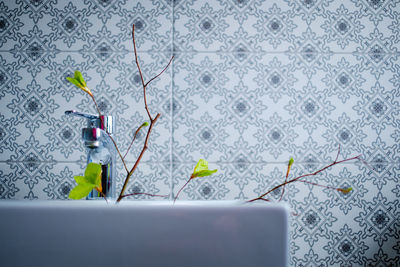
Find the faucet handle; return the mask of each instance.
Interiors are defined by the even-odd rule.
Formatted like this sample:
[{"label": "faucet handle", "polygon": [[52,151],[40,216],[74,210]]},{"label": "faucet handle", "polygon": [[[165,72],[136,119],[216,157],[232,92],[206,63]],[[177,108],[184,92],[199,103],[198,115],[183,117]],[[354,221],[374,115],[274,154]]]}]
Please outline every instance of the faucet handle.
[{"label": "faucet handle", "polygon": [[86,113],[79,112],[75,110],[69,110],[65,111],[66,116],[67,115],[72,115],[74,116],[86,118],[88,121],[88,128],[99,128],[106,131],[111,134],[113,133],[114,127],[113,117],[112,116],[102,115],[101,118],[98,116]]},{"label": "faucet handle", "polygon": [[98,116],[90,114],[79,112],[75,110],[69,110],[65,111],[66,116],[67,115],[71,115],[85,118],[89,120],[94,120],[99,118]]}]

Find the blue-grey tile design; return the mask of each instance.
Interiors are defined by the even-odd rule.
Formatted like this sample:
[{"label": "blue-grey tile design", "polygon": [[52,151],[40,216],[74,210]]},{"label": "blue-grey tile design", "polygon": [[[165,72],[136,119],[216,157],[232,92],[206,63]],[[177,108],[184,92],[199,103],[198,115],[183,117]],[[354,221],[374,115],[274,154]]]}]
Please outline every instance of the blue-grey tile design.
[{"label": "blue-grey tile design", "polygon": [[376,25],[378,25],[383,19],[387,17],[387,18],[394,19],[395,12],[394,14],[393,12],[398,9],[399,1],[396,1],[398,0],[385,2],[386,1],[369,1],[365,0],[361,1],[352,0],[356,7],[360,9],[360,11],[364,11],[360,14],[362,18],[363,17],[366,17]]},{"label": "blue-grey tile design", "polygon": [[[169,165],[170,164],[142,162],[131,177],[130,182],[126,189],[125,194],[136,194],[125,198],[127,200],[166,200],[171,199],[171,173]],[[121,163],[117,163],[117,169],[116,189],[117,195],[121,190],[126,177],[126,173]],[[132,163],[127,166],[132,167]],[[158,195],[156,196],[150,196],[152,195]]]},{"label": "blue-grey tile design", "polygon": [[392,38],[384,37],[376,28],[368,37],[364,37],[360,46],[356,50],[355,54],[362,64],[362,70],[369,70],[377,79],[383,74],[385,70],[392,71],[394,70],[394,62],[398,59],[399,55],[399,50],[395,47],[394,47]]},{"label": "blue-grey tile design", "polygon": [[337,104],[341,103],[345,104],[351,102],[353,105],[354,98],[358,99],[366,89],[364,85],[373,83],[376,79],[366,71],[363,71],[359,60],[354,56],[346,54],[338,54],[332,56],[325,66],[325,71],[318,76],[314,77],[320,81],[325,94],[330,97],[334,96],[334,100]]},{"label": "blue-grey tile design", "polygon": [[73,187],[77,185],[73,177],[76,176],[82,175],[84,171],[82,168],[82,166],[76,163],[57,163],[51,170],[48,175],[48,180],[46,186],[42,190],[41,194],[43,195],[42,199],[52,199],[52,200],[56,199],[67,200],[70,192]]},{"label": "blue-grey tile design", "polygon": [[1,61],[0,70],[0,84],[1,88],[0,95],[0,101],[4,97],[10,95],[16,94],[17,89],[16,88],[17,83],[22,79],[21,74],[18,70],[22,69],[17,65],[17,63],[10,52],[2,52],[0,56],[0,63]]},{"label": "blue-grey tile design", "polygon": [[17,195],[13,195],[12,198],[17,199],[36,199],[43,198],[43,195],[41,195],[40,188],[42,188],[49,179],[49,173],[56,163],[52,157],[48,155],[49,146],[40,146],[38,141],[32,137],[25,141],[24,145],[16,147],[19,151],[11,156],[7,163],[2,162],[1,165],[4,171],[2,175],[6,176],[12,173],[11,179],[19,190],[17,191]]},{"label": "blue-grey tile design", "polygon": [[[283,182],[289,157],[295,159],[289,178],[316,171],[333,162],[341,148],[338,160],[361,155],[365,162],[354,160],[331,168],[302,182],[288,184],[284,189],[283,201],[287,202],[291,210],[290,266],[316,265],[395,266],[400,260],[400,202],[400,118],[400,62],[399,1],[305,1],[301,0],[195,1],[151,1],[39,0],[0,1],[0,199],[65,199],[74,184],[73,176],[82,173],[86,163],[86,152],[81,139],[81,129],[86,125],[85,120],[66,116],[65,110],[74,109],[91,113],[96,112],[87,95],[64,80],[80,69],[94,94],[102,112],[114,115],[116,123],[115,138],[124,156],[138,126],[148,119],[144,107],[141,83],[136,67],[131,36],[132,23],[136,24],[136,42],[139,52],[139,60],[146,80],[159,73],[174,54],[175,58],[168,70],[147,87],[147,100],[151,114],[162,114],[153,129],[148,148],[128,188],[128,193],[143,193],[162,195],[171,200],[188,179],[199,157],[207,159],[211,169],[219,169],[215,175],[191,181],[178,199],[202,200],[250,199]],[[146,131],[140,131],[126,158],[128,167],[132,167],[143,145]],[[121,188],[126,171],[119,160],[117,166],[117,189]],[[353,187],[349,195],[311,183],[337,188]],[[280,201],[282,188],[270,194],[270,201]],[[130,199],[161,199],[144,194],[137,194]]]},{"label": "blue-grey tile design", "polygon": [[223,43],[227,32],[231,31],[233,26],[231,22],[224,14],[222,8],[219,3],[211,4],[206,1],[197,1],[190,3],[187,1],[181,1],[188,3],[184,3],[175,7],[177,15],[174,21],[174,35],[184,36],[188,45],[191,45],[195,51],[217,51]]},{"label": "blue-grey tile design", "polygon": [[335,232],[331,231],[330,234],[332,238],[324,248],[332,257],[330,259],[329,264],[342,264],[342,265],[350,263],[356,265],[362,264],[363,255],[365,255],[368,248],[364,241],[360,236],[360,231],[354,231],[345,223],[339,232]]},{"label": "blue-grey tile design", "polygon": [[[41,71],[36,78],[29,74],[23,81],[12,68],[17,64],[13,62],[4,66],[4,97],[0,98],[4,107],[1,113],[4,118],[2,124],[11,126],[3,129],[5,133],[3,145],[11,151],[11,144],[6,140],[14,139],[23,132],[29,133],[34,136],[43,144],[51,143],[50,153],[58,160],[78,160],[84,152],[83,144],[81,138],[81,130],[86,124],[85,120],[64,115],[64,111],[73,109],[83,112],[97,114],[91,99],[88,96],[65,80],[66,76],[72,76],[75,69],[81,70],[89,86],[94,93],[99,106],[102,113],[113,115],[116,120],[117,139],[121,142],[121,151],[126,150],[137,127],[148,119],[144,111],[143,90],[137,82],[138,77],[133,53],[127,53],[127,57],[120,61],[116,68],[112,69],[103,78],[90,63],[85,60],[84,53],[77,53],[61,52],[49,64],[50,71]],[[167,70],[164,74],[150,84],[147,90],[149,107],[154,117],[158,112],[162,114],[154,130],[149,149],[153,151],[153,145],[167,142],[171,138],[170,125],[171,118],[169,100],[171,85],[171,71]],[[164,68],[168,62],[165,56],[158,60],[146,53],[141,53],[140,59],[149,63],[142,65],[142,70],[147,80],[154,76]],[[132,160],[131,155],[137,155],[138,149],[143,144],[143,139],[138,138],[133,149],[132,154],[127,156],[127,160]],[[1,158],[7,159],[8,153],[3,153]],[[17,132],[13,137],[5,132]],[[153,138],[158,136],[162,140],[157,141]],[[145,160],[150,156],[146,154]],[[22,136],[21,140],[27,137]]]},{"label": "blue-grey tile design", "polygon": [[18,66],[22,68],[27,68],[27,70],[33,77],[37,76],[39,72],[48,69],[50,62],[60,51],[56,46],[49,41],[51,35],[45,34],[36,24],[28,33],[27,35],[21,36],[16,45],[10,50],[13,55],[17,60]]},{"label": "blue-grey tile design", "polygon": [[57,48],[63,51],[67,50],[74,51],[80,50],[85,43],[89,40],[94,32],[99,30],[99,22],[96,17],[90,15],[90,10],[79,2],[70,2],[60,3],[53,9],[54,16],[50,17],[50,20],[46,21],[41,21],[42,28],[47,29],[51,34],[51,42],[56,45]]},{"label": "blue-grey tile design", "polygon": [[[396,229],[399,225],[398,219],[400,211],[398,210],[399,204],[399,199],[392,201],[380,191],[373,199],[372,201],[361,200],[364,207],[371,207],[373,208],[366,209],[362,212],[355,219],[364,230],[362,236],[364,238],[371,236],[377,242],[379,246],[382,246],[385,241],[388,241],[388,238],[393,235],[396,236]],[[366,231],[366,228],[369,228],[373,231]]]},{"label": "blue-grey tile design", "polygon": [[21,187],[24,187],[23,183],[19,180],[17,174],[16,176],[14,172],[6,163],[2,162],[0,164],[0,199],[23,199],[21,190],[23,191],[25,190]]},{"label": "blue-grey tile design", "polygon": [[1,34],[0,49],[5,50],[11,47],[13,43],[17,42],[18,36],[17,34],[21,28],[24,24],[17,15],[17,9],[12,6],[7,6],[4,2],[0,2],[0,12],[1,30]]},{"label": "blue-grey tile design", "polygon": [[17,14],[20,15],[24,15],[24,14],[28,15],[30,20],[37,24],[39,20],[45,18],[50,15],[52,15],[52,11],[54,7],[57,2],[57,0],[52,0],[42,1],[32,2],[25,0],[16,0],[15,3],[10,4],[12,5],[17,4],[19,8]]},{"label": "blue-grey tile design", "polygon": [[312,26],[317,27],[316,23],[320,23],[320,34],[325,35],[330,48],[335,52],[354,51],[360,42],[360,38],[363,34],[365,35],[370,29],[374,27],[370,21],[366,19],[361,19],[360,16],[361,11],[357,9],[354,5],[337,2],[332,2],[322,15],[321,19]]},{"label": "blue-grey tile design", "polygon": [[88,6],[89,16],[96,16],[105,27],[114,34],[120,36],[117,41],[123,48],[124,50],[133,51],[132,38],[132,24],[135,24],[136,47],[141,51],[158,51],[170,49],[172,29],[172,4],[168,1],[120,1],[100,2],[88,0],[84,2]]},{"label": "blue-grey tile design", "polygon": [[[218,164],[210,163],[208,168],[213,169],[217,168],[218,172],[214,175],[207,177],[203,177],[206,179],[194,179],[180,192],[179,197],[177,201],[182,200],[212,200],[235,199],[227,195],[234,189],[230,187],[231,183],[224,179],[226,177],[224,174],[226,170],[226,166],[222,165],[218,166]],[[173,165],[172,176],[172,193],[175,198],[183,186],[190,178],[190,176],[196,163],[189,164],[187,163],[177,163]]]},{"label": "blue-grey tile design", "polygon": [[[137,128],[145,121],[150,122],[144,107],[143,94],[143,90],[137,69],[133,53],[128,53],[126,57],[116,66],[117,70],[112,75],[112,82],[119,86],[115,88],[117,97],[123,101],[126,108],[121,112],[121,104],[116,105],[117,124],[116,138],[121,144],[122,151],[126,151],[132,139]],[[172,124],[171,86],[172,68],[171,66],[164,72],[147,86],[146,92],[147,98],[147,102],[150,113],[153,119],[159,112],[160,116],[153,128],[148,145],[149,149],[144,156],[143,160],[147,161],[160,162],[164,161],[164,155],[170,153],[172,135],[171,122]],[[156,58],[153,53],[140,52],[139,58],[143,75],[146,82],[153,78],[163,70],[167,65],[170,59],[166,54]],[[140,131],[132,147],[131,152],[126,156],[127,160],[134,161],[139,154],[144,142],[148,127]]]}]

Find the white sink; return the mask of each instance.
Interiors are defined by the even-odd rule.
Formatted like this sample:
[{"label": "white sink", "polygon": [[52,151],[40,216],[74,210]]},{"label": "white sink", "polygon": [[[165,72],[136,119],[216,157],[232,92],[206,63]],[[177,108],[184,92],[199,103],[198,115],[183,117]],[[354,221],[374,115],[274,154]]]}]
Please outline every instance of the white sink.
[{"label": "white sink", "polygon": [[179,201],[173,206],[171,202],[161,201],[126,201],[119,204],[107,204],[103,201],[0,201],[0,266],[180,266],[258,266],[287,266],[288,256],[288,209],[283,205],[264,203],[250,203],[218,201]]}]

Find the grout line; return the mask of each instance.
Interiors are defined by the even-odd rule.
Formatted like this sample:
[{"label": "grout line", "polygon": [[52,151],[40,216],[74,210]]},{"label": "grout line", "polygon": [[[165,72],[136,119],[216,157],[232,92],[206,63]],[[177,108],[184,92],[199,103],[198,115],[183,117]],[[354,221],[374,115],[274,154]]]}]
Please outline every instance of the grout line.
[{"label": "grout line", "polygon": [[[50,164],[51,163],[58,164],[62,163],[75,164],[84,163],[87,161],[18,161],[4,160],[0,160],[0,163],[28,163],[32,162],[39,163],[46,163]],[[268,161],[263,162],[247,162],[244,164],[264,164],[268,165],[277,164],[287,164],[287,161],[282,162],[280,161]],[[236,162],[234,161],[230,162],[212,161],[208,161],[209,164],[220,164],[224,165],[233,164],[243,164],[243,162]],[[330,164],[333,162],[331,161],[327,162],[296,162],[294,163],[300,165],[315,164]],[[384,162],[386,163],[378,162],[368,162],[366,163],[371,164],[394,165],[400,165],[400,162]],[[168,163],[168,161],[155,161],[157,162],[149,161],[144,161],[141,163],[152,164],[159,164]],[[175,162],[175,163],[187,165],[192,164],[190,165],[194,165],[197,163],[194,161],[192,162]],[[340,164],[353,164],[360,161],[355,160],[352,162],[344,162]],[[136,161],[126,161],[126,163],[133,163]],[[170,160],[172,156],[172,153],[170,153]],[[172,163],[170,166],[172,172]]]},{"label": "grout line", "polygon": [[[310,53],[300,52],[278,51],[263,51],[259,52],[240,52],[244,54],[257,55],[280,54],[287,55],[308,54],[325,55],[369,55],[369,53],[349,52],[340,51],[338,52],[324,52]],[[178,54],[232,54],[236,52],[232,51],[197,51],[191,50],[193,51],[185,51],[175,52]],[[75,50],[43,50],[47,53],[55,52],[56,53],[95,53],[99,51],[93,50],[89,51]],[[161,54],[169,51],[160,51],[138,50],[138,53]],[[134,52],[128,50],[123,51],[119,51],[103,52],[101,53],[114,54],[129,54]],[[400,55],[400,52],[394,52],[390,53],[379,53],[385,55]],[[0,50],[0,53],[11,53],[11,50]],[[172,36],[172,48],[170,52],[173,53],[174,38]],[[15,53],[22,53],[22,51],[18,51]]]},{"label": "grout line", "polygon": [[[170,119],[170,151],[169,160],[170,158],[169,170],[170,178],[169,176],[170,190],[170,199],[171,201],[174,197],[173,175],[173,168],[172,164],[173,160],[173,154],[174,132],[173,124],[174,118],[173,103],[174,95],[174,87],[175,83],[174,80],[175,76],[174,67],[174,59],[171,63],[171,85],[170,106],[170,110],[171,114]],[[170,49],[171,55],[174,55],[174,48],[175,42],[174,38],[175,34],[175,4],[172,0],[172,20],[171,41],[171,45]]]},{"label": "grout line", "polygon": [[[240,53],[254,55],[276,54],[292,55],[303,54],[324,55],[341,55],[339,54],[348,55],[369,55],[369,53],[349,52],[315,52],[311,53],[305,52],[299,52],[279,51],[263,51],[259,52],[242,52]],[[181,51],[177,53],[184,54],[210,54],[214,53],[219,54],[230,54],[237,53],[234,51]],[[379,54],[388,55],[400,55],[400,52],[395,52],[391,53],[381,53]]]}]

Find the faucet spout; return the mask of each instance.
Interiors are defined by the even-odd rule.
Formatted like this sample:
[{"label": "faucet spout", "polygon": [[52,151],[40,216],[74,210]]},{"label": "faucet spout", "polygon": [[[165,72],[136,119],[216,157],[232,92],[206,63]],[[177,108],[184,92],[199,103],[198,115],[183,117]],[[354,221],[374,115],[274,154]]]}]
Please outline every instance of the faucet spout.
[{"label": "faucet spout", "polygon": [[90,193],[87,199],[98,199],[103,197],[110,198],[114,198],[115,192],[115,184],[114,179],[115,175],[115,159],[116,151],[112,144],[110,137],[114,131],[114,124],[113,117],[104,115],[100,116],[79,112],[75,110],[66,110],[65,115],[80,117],[87,119],[87,128],[82,128],[82,138],[88,153],[87,158],[88,163],[92,162],[100,164],[102,169],[101,182],[102,180],[102,192],[100,193],[94,190]]},{"label": "faucet spout", "polygon": [[85,118],[91,120],[97,119],[98,117],[98,116],[90,114],[79,112],[75,110],[68,110],[64,112],[66,113],[64,114],[69,115],[76,116]]}]

